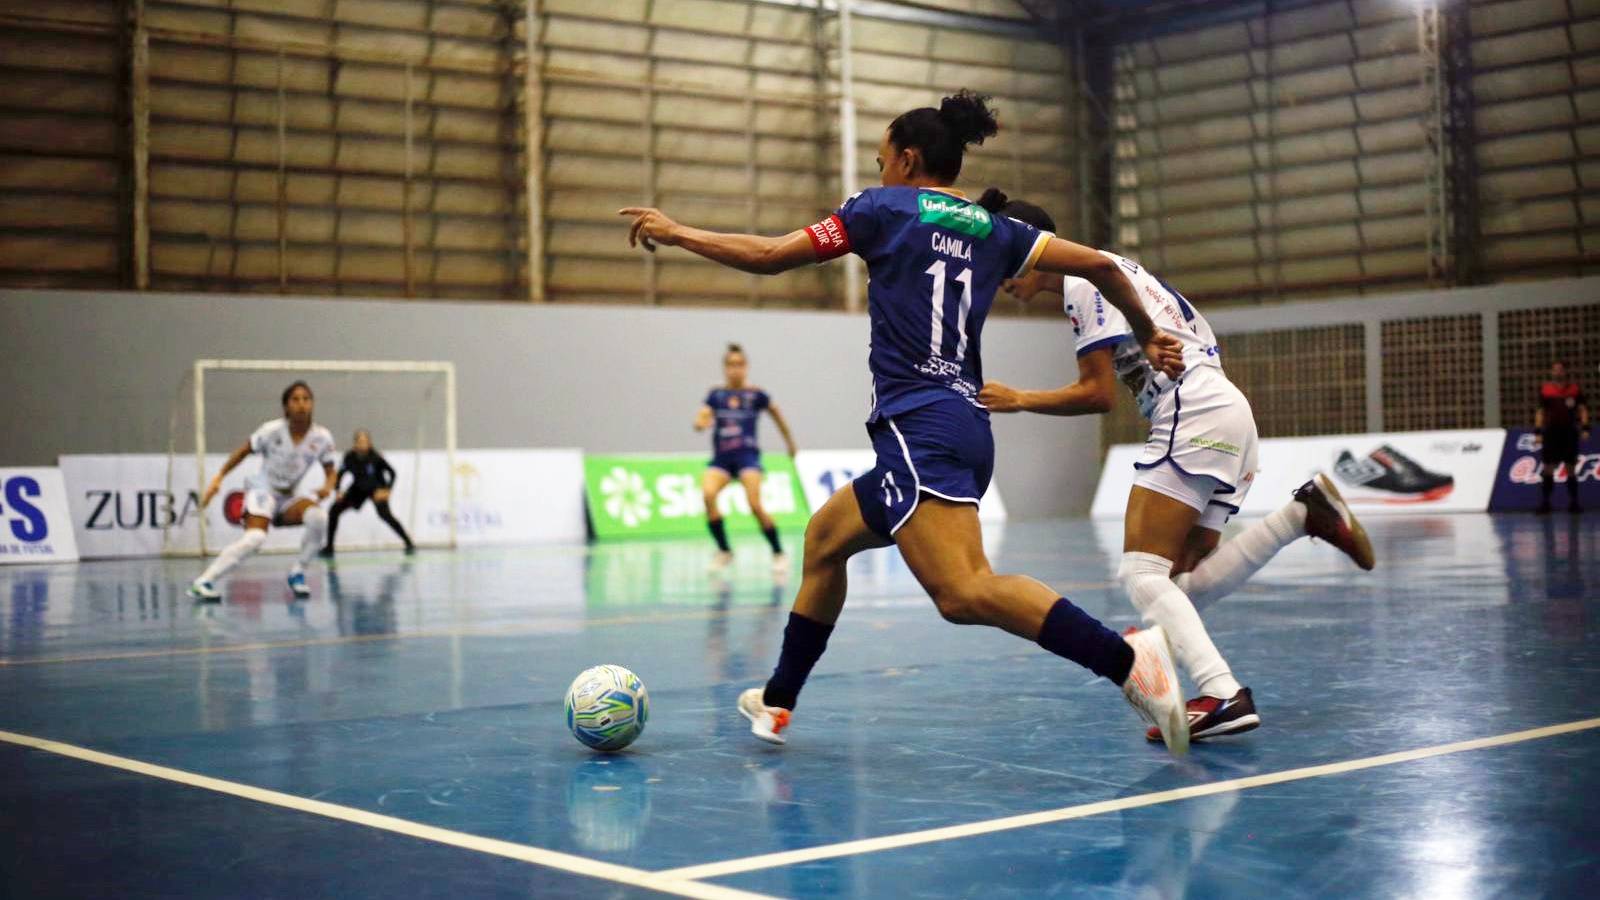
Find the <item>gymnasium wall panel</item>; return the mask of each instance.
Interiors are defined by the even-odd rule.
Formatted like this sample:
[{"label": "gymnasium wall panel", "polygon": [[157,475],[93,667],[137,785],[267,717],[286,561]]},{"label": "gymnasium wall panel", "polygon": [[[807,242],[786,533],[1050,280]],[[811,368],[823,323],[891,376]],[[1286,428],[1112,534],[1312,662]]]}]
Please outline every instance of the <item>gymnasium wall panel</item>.
[{"label": "gymnasium wall panel", "polygon": [[[459,381],[459,443],[471,447],[581,447],[593,452],[705,452],[707,439],[689,427],[707,388],[720,379],[722,347],[731,340],[743,343],[751,359],[752,378],[774,394],[802,447],[864,447],[870,383],[866,372],[867,317],[818,312],[727,308],[691,309],[389,301],[308,297],[149,294],[132,303],[124,293],[0,291],[0,320],[18,324],[31,339],[0,359],[0,377],[14,387],[13,416],[32,425],[0,434],[0,464],[51,463],[62,452],[166,452],[172,401],[195,357],[350,359],[440,359],[455,362]],[[1099,460],[1099,422],[1095,418],[996,417],[997,479],[1013,516],[1059,516],[1086,512]],[[1070,333],[1065,324],[998,320],[984,332],[993,375],[1024,384],[1063,384],[1077,377],[1071,354],[1061,350]],[[261,418],[275,414],[282,383],[274,377],[261,382]],[[318,416],[348,426],[384,412],[326,408]],[[625,272],[592,287],[602,297]]]}]

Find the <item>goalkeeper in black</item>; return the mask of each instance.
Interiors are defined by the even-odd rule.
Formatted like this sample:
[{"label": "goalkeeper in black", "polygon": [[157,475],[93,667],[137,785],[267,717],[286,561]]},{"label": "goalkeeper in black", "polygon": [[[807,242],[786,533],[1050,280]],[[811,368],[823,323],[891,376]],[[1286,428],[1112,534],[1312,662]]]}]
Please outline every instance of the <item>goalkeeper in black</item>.
[{"label": "goalkeeper in black", "polygon": [[348,488],[340,494],[331,509],[327,543],[321,555],[330,559],[335,553],[335,539],[341,514],[349,510],[358,510],[371,498],[379,517],[404,541],[406,555],[415,553],[415,547],[403,526],[393,515],[388,502],[395,482],[395,470],[373,446],[369,432],[362,429],[355,432],[351,450],[346,453],[337,477],[336,487],[348,472],[353,479]]}]

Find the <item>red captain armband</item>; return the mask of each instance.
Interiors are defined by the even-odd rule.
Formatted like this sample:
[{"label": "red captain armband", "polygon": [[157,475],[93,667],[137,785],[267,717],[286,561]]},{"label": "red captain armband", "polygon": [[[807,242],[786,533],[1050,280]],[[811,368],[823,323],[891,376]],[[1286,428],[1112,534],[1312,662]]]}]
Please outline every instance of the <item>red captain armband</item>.
[{"label": "red captain armband", "polygon": [[806,228],[805,231],[815,251],[818,263],[838,258],[849,253],[852,249],[844,224],[837,214],[831,216]]}]

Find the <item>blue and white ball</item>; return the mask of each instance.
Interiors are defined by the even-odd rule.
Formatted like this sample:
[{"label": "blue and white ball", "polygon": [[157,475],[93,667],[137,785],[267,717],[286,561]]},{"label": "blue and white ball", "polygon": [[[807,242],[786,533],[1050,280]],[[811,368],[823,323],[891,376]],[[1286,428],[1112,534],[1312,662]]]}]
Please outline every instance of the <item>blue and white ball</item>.
[{"label": "blue and white ball", "polygon": [[649,703],[647,691],[637,675],[624,667],[613,665],[600,665],[586,670],[577,677],[568,690],[565,701],[566,717],[569,729],[580,742],[593,749],[603,751],[616,751],[626,747],[640,736],[648,719]]}]

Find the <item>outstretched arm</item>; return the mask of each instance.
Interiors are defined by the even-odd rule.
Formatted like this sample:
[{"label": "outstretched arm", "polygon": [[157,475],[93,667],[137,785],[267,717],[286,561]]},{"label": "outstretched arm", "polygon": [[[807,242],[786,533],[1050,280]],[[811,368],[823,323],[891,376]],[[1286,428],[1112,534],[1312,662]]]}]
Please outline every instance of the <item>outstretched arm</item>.
[{"label": "outstretched arm", "polygon": [[248,440],[232,452],[223,465],[221,469],[209,484],[201,501],[202,508],[208,505],[220,489],[224,477],[240,464],[251,452],[250,442]]},{"label": "outstretched arm", "polygon": [[1052,273],[1080,277],[1087,280],[1116,308],[1126,317],[1136,339],[1144,349],[1147,357],[1155,368],[1174,379],[1183,373],[1182,344],[1177,339],[1159,332],[1139,301],[1134,288],[1115,261],[1095,249],[1058,238],[1052,238],[1035,264],[1035,268]]},{"label": "outstretched arm", "polygon": [[629,235],[629,246],[642,245],[653,253],[656,244],[681,247],[708,259],[742,271],[758,274],[776,274],[817,261],[816,253],[804,230],[797,230],[781,237],[712,232],[685,226],[671,219],[657,209],[631,207],[620,210],[618,214],[634,218]]},{"label": "outstretched arm", "polygon": [[992,413],[1027,412],[1063,416],[1088,415],[1108,413],[1113,408],[1116,378],[1111,360],[1112,350],[1108,348],[1089,352],[1078,359],[1079,381],[1054,390],[1020,390],[998,382],[987,382],[980,393],[979,399]]},{"label": "outstretched arm", "polygon": [[794,456],[796,452],[796,446],[788,425],[778,407],[769,403],[767,410],[778,428],[786,444],[788,455]]}]

